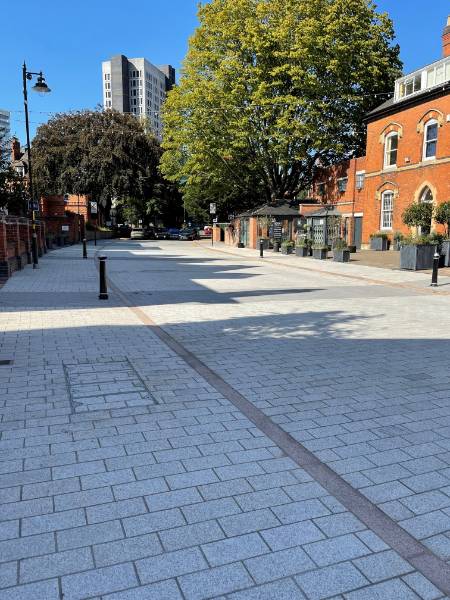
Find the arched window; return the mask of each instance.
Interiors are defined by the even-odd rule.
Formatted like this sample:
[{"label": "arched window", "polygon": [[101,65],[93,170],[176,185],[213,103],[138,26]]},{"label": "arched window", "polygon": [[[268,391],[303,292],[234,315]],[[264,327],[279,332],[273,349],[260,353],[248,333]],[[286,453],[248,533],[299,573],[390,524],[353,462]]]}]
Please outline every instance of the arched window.
[{"label": "arched window", "polygon": [[423,160],[428,160],[432,159],[436,157],[437,144],[438,134],[438,124],[437,120],[433,119],[428,121],[424,129],[424,137],[423,156]]},{"label": "arched window", "polygon": [[381,200],[381,218],[380,229],[384,230],[388,229],[392,229],[393,219],[393,214],[394,192],[391,190],[387,190],[382,193]]},{"label": "arched window", "polygon": [[392,167],[396,166],[397,162],[398,142],[399,137],[397,132],[392,132],[385,138],[384,157],[384,167]]},{"label": "arched window", "polygon": [[425,187],[420,196],[419,201],[421,203],[433,203],[433,196],[432,192],[428,186],[426,187]]}]

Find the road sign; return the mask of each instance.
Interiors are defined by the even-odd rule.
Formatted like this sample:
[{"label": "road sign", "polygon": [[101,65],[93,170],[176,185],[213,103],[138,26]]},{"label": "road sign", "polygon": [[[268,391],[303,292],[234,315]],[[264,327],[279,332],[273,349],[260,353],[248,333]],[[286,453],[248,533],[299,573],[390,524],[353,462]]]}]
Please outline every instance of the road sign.
[{"label": "road sign", "polygon": [[210,203],[210,214],[216,214],[216,203]]},{"label": "road sign", "polygon": [[213,220],[214,223],[217,223],[218,222],[218,218],[216,216]]},{"label": "road sign", "polygon": [[97,214],[98,212],[98,205],[96,201],[91,201],[90,204],[90,210],[91,214]]},{"label": "road sign", "polygon": [[66,232],[70,231],[69,230],[69,226],[67,225],[62,225],[61,227],[61,231]]}]

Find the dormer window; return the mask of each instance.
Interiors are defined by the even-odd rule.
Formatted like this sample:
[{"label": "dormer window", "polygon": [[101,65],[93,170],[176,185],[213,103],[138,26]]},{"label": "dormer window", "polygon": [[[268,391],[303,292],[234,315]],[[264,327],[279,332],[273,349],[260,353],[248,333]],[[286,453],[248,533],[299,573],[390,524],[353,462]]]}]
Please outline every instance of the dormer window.
[{"label": "dormer window", "polygon": [[392,132],[387,136],[385,140],[384,163],[384,168],[395,167],[397,163],[398,143],[398,139],[399,137],[397,132]]},{"label": "dormer window", "polygon": [[423,160],[427,160],[434,159],[436,156],[437,145],[438,131],[438,122],[433,119],[428,122],[425,127],[424,132],[424,141],[423,156]]}]

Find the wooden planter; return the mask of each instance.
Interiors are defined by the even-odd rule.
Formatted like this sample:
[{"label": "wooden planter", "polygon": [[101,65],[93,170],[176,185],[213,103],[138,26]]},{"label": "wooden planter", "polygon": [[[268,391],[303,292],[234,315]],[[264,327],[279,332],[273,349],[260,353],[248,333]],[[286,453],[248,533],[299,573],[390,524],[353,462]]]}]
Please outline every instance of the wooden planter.
[{"label": "wooden planter", "polygon": [[370,248],[371,250],[380,251],[384,251],[388,250],[389,245],[389,241],[387,238],[379,237],[372,237],[370,240]]},{"label": "wooden planter", "polygon": [[313,249],[312,252],[313,258],[321,260],[326,260],[328,257],[328,250],[326,249]]},{"label": "wooden planter", "polygon": [[403,245],[400,250],[400,268],[407,270],[418,270],[431,269],[433,265],[433,258],[437,246],[433,244],[415,244],[413,245]]},{"label": "wooden planter", "polygon": [[334,249],[336,250],[333,250],[333,260],[336,262],[349,262],[350,260],[350,250],[346,249],[338,250]]}]

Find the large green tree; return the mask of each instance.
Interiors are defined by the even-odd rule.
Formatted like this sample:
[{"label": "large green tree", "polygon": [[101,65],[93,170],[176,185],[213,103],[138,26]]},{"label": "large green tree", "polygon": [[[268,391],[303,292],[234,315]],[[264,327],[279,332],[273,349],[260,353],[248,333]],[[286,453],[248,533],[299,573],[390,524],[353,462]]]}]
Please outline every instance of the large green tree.
[{"label": "large green tree", "polygon": [[330,164],[364,150],[365,139],[364,114],[387,98],[400,71],[399,49],[394,43],[393,23],[386,14],[379,14],[371,0],[212,0],[199,8],[199,26],[191,38],[179,85],[172,90],[165,105],[162,171],[171,180],[184,182],[185,195],[191,201],[224,200],[227,208],[235,204],[283,198],[290,199],[309,186],[317,164]]},{"label": "large green tree", "polygon": [[89,194],[108,209],[114,198],[128,197],[143,200],[151,197],[154,185],[160,180],[158,167],[161,151],[159,143],[154,136],[147,131],[145,122],[138,120],[134,116],[113,111],[81,111],[81,112],[55,115],[48,123],[39,127],[32,144],[34,177],[39,194],[59,194],[66,193]]}]

